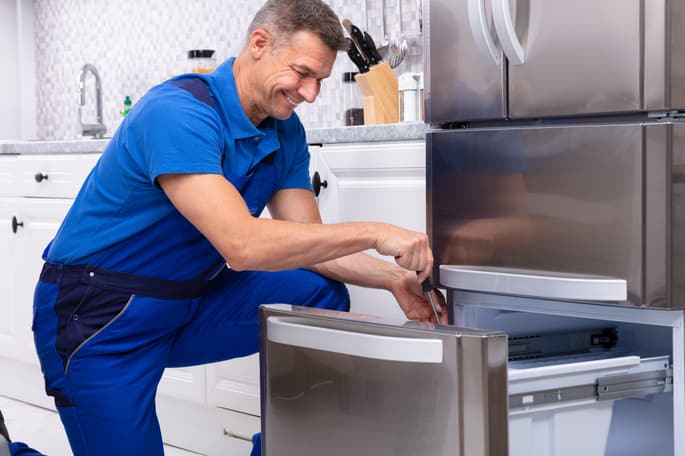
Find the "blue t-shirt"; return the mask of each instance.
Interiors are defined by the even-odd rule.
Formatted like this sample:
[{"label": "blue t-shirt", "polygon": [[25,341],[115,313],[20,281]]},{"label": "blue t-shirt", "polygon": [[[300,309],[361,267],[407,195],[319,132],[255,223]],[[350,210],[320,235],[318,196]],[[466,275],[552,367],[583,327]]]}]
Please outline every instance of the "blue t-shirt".
[{"label": "blue t-shirt", "polygon": [[[254,216],[258,216],[269,197],[280,189],[293,188],[311,189],[309,177],[309,158],[304,129],[296,114],[284,121],[268,118],[257,127],[248,119],[239,102],[232,67],[234,59],[229,59],[210,75],[183,75],[152,88],[133,108],[114,135],[100,159],[85,181],[76,199],[44,257],[49,262],[67,264],[92,264],[122,271],[170,279],[188,279],[201,272],[208,262],[207,255],[219,256],[206,240],[177,211],[155,181],[159,175],[197,173],[222,174],[239,189]],[[209,104],[179,86],[177,82],[199,77],[206,82],[211,98]],[[267,187],[251,185],[253,176],[269,180]],[[182,261],[185,266],[167,272],[167,263]]]}]

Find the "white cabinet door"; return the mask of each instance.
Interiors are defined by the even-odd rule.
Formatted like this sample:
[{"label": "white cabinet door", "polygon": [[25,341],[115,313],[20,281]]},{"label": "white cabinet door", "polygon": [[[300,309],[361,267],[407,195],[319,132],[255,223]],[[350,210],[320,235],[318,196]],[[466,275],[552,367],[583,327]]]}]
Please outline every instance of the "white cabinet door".
[{"label": "white cabinet door", "polygon": [[[351,221],[372,221],[389,223],[422,232],[426,231],[425,186],[425,143],[421,141],[401,141],[358,144],[324,145],[318,153],[316,168],[325,184],[318,198],[319,206],[324,223],[337,223]],[[351,311],[377,315],[392,318],[406,318],[390,293],[380,290],[350,286]],[[366,253],[379,257],[375,250]],[[385,260],[392,262],[392,258],[380,257]]]},{"label": "white cabinet door", "polygon": [[71,200],[62,199],[24,198],[1,198],[0,203],[0,246],[7,255],[0,260],[0,284],[2,284],[2,302],[0,306],[0,371],[13,375],[0,374],[0,390],[4,395],[42,406],[52,407],[52,402],[44,393],[43,380],[33,342],[31,327],[33,311],[33,294],[42,266],[41,254],[46,245],[53,237],[71,204]]},{"label": "white cabinet door", "polygon": [[5,358],[20,359],[22,337],[20,333],[23,329],[21,319],[17,314],[16,301],[16,276],[19,272],[18,261],[19,256],[17,247],[18,243],[16,233],[14,233],[12,221],[16,219],[21,202],[16,198],[0,198],[0,251],[2,255],[0,262],[0,288],[2,295],[0,299],[0,356]]},{"label": "white cabinet door", "polygon": [[256,416],[260,415],[259,357],[257,353],[246,357],[238,358],[208,366],[207,380],[208,384],[208,404]]}]

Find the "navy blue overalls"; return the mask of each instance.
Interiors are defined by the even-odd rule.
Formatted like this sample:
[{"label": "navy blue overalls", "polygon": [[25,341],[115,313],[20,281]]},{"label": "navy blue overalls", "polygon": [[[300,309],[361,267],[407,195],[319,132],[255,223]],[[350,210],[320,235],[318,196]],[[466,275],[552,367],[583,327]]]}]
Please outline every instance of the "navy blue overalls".
[{"label": "navy blue overalls", "polygon": [[[258,305],[266,303],[281,303],[344,310],[349,310],[349,296],[344,285],[306,270],[275,272],[237,272],[227,268],[217,251],[181,214],[176,211],[142,232],[100,253],[87,265],[45,264],[35,292],[33,326],[35,342],[45,379],[47,393],[53,396],[75,456],[163,455],[163,447],[155,409],[155,396],[158,383],[166,367],[181,367],[221,361],[258,352]],[[148,271],[153,263],[156,277],[165,277],[184,265],[159,262],[158,257],[175,244],[192,250],[207,262],[206,272],[191,281],[169,281],[141,274],[121,273],[117,265],[136,263],[135,271]],[[226,176],[242,195],[253,214],[260,213],[275,189],[270,158],[266,157],[248,176]],[[204,83],[198,79],[187,79],[176,83],[202,101],[212,103]],[[260,454],[258,437],[252,455]]]}]

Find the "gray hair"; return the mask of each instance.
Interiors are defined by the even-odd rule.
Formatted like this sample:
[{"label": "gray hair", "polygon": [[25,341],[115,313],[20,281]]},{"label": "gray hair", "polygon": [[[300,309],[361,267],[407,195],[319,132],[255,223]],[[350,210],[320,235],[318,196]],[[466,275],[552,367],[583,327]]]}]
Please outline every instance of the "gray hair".
[{"label": "gray hair", "polygon": [[274,42],[278,43],[282,40],[288,43],[288,38],[298,31],[307,31],[315,34],[331,49],[335,51],[346,51],[349,46],[344,34],[339,18],[327,4],[320,0],[267,0],[265,4],[259,9],[248,28],[247,39],[256,29],[263,28],[270,33]]}]

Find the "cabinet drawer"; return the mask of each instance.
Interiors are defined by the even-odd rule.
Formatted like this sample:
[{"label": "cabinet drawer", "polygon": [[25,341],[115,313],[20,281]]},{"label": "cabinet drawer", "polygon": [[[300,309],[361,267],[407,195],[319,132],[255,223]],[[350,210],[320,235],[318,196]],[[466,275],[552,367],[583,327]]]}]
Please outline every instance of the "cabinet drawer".
[{"label": "cabinet drawer", "polygon": [[259,417],[221,408],[217,408],[223,428],[223,433],[226,439],[234,439],[238,442],[244,442],[251,449],[251,441],[254,434],[261,431],[261,422]]},{"label": "cabinet drawer", "polygon": [[16,191],[19,196],[57,198],[74,198],[88,174],[99,158],[100,154],[61,154],[59,155],[19,155],[16,160],[16,170],[14,175]]}]

